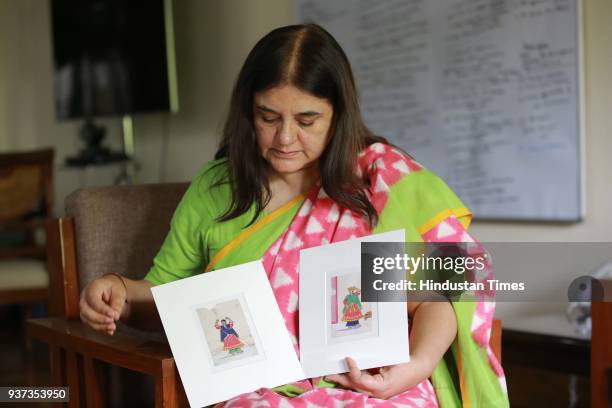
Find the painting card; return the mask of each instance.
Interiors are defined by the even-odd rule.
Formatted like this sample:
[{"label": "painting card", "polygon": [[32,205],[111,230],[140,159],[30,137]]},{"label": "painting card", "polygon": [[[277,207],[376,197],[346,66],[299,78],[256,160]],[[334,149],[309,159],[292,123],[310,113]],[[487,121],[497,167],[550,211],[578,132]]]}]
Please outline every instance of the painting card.
[{"label": "painting card", "polygon": [[316,377],[348,371],[344,359],[351,356],[361,369],[366,369],[402,363],[409,361],[407,302],[361,302],[361,241],[384,242],[404,242],[404,230],[393,231],[302,250],[300,256],[299,329],[300,337],[300,360],[306,377]]},{"label": "painting card", "polygon": [[203,274],[151,288],[152,293],[176,362],[181,379],[191,406],[200,407],[227,400],[242,393],[251,392],[262,387],[270,388],[300,380],[305,377],[261,262],[257,261]]}]

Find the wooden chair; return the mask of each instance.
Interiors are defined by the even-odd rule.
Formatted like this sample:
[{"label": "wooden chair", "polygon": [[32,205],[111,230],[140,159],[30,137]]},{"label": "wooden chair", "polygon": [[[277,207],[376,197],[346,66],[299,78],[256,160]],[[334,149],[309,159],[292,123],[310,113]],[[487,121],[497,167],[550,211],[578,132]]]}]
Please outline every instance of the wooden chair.
[{"label": "wooden chair", "polygon": [[[54,295],[50,304],[51,318],[29,320],[28,335],[51,344],[52,375],[55,385],[68,385],[71,391],[70,406],[84,405],[88,407],[146,405],[143,395],[137,394],[139,399],[131,404],[124,400],[108,401],[122,391],[108,384],[109,373],[103,365],[108,364],[145,374],[153,378],[155,407],[171,407],[188,405],[185,397],[169,346],[165,342],[140,333],[131,332],[120,326],[113,337],[93,331],[80,322],[78,301],[81,288],[94,278],[111,271],[133,278],[142,278],[147,271],[168,230],[171,216],[187,184],[161,184],[157,185],[110,187],[81,189],[68,197],[66,206],[67,216],[50,222],[48,226],[49,248],[49,268],[51,272],[51,290]],[[501,328],[496,321],[491,340],[495,350],[501,350]],[[140,388],[132,386],[129,391],[133,394]]]},{"label": "wooden chair", "polygon": [[45,261],[45,247],[43,243],[38,242],[37,232],[42,232],[46,221],[50,218],[53,206],[53,149],[16,153],[0,153],[0,239],[5,242],[0,247],[0,304],[22,303],[48,299],[48,277]]},{"label": "wooden chair", "polygon": [[110,271],[137,279],[145,275],[169,228],[171,216],[188,184],[159,184],[153,185],[100,187],[80,189],[66,199],[66,216],[47,224],[49,269],[51,277],[50,319],[29,319],[27,326],[28,335],[50,344],[53,383],[57,385],[69,385],[71,395],[69,405],[74,407],[127,406],[146,406],[167,407],[188,406],[169,346],[160,334],[140,332],[120,326],[113,337],[96,332],[80,322],[78,303],[81,289],[93,279]]},{"label": "wooden chair", "polygon": [[612,280],[602,280],[605,291],[605,301],[593,302],[591,309],[592,326],[591,347],[591,407],[608,407],[612,406]]}]

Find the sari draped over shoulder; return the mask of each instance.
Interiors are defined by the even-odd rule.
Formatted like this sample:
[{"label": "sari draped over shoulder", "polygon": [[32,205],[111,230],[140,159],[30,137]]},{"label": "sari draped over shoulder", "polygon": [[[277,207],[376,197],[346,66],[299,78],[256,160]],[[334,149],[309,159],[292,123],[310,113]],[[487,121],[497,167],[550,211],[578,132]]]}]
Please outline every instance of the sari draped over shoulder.
[{"label": "sari draped over shoulder", "polygon": [[[386,144],[376,143],[369,146],[360,154],[356,171],[360,175],[369,171],[371,185],[366,193],[379,215],[379,220],[373,229],[362,216],[336,204],[318,184],[304,196],[298,197],[272,213],[266,214],[236,236],[212,256],[205,270],[219,269],[251,261],[260,256],[295,349],[299,351],[298,312],[298,270],[300,250],[372,234],[404,228],[407,242],[477,242],[467,231],[472,215],[462,202],[442,180],[401,151]],[[494,310],[494,298],[480,297],[468,302],[451,302],[457,318],[458,333],[450,348],[434,370],[432,376],[411,389],[388,400],[380,400],[355,391],[338,388],[329,382],[305,380],[273,389],[262,389],[238,396],[224,403],[226,407],[304,407],[331,406],[354,407],[449,407],[468,406],[477,407],[508,406],[504,373],[489,344]],[[490,279],[491,267],[487,271],[479,280]]]}]

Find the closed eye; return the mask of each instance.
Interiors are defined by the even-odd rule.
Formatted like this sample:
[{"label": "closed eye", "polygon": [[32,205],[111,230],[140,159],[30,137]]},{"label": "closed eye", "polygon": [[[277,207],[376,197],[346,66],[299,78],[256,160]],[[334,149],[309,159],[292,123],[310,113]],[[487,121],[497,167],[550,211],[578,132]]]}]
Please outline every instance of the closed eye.
[{"label": "closed eye", "polygon": [[271,118],[263,116],[260,118],[266,123],[274,123],[279,118],[273,117]]}]

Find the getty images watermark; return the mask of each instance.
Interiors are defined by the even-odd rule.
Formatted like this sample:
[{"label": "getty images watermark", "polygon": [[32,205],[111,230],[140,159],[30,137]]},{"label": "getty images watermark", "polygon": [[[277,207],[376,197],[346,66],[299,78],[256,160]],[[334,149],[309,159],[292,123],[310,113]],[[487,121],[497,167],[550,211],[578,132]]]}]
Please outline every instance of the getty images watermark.
[{"label": "getty images watermark", "polygon": [[612,300],[612,289],[606,290],[606,282],[586,275],[594,267],[609,259],[612,254],[612,243],[400,243],[362,242],[361,258],[362,299],[367,302],[415,300],[426,301],[472,301],[484,298],[494,298],[499,302],[556,302],[601,301]]}]

